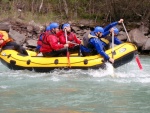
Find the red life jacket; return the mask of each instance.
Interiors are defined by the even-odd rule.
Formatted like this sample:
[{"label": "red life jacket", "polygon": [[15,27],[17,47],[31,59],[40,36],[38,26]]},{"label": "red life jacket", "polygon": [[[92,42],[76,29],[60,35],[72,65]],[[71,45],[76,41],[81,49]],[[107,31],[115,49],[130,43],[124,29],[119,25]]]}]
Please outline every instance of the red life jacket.
[{"label": "red life jacket", "polygon": [[42,38],[42,45],[40,49],[40,52],[46,53],[44,52],[50,52],[56,50],[58,50],[64,47],[64,45],[63,44],[59,44],[59,41],[56,35],[57,34],[55,34],[50,31],[51,32],[45,32],[44,36]]},{"label": "red life jacket", "polygon": [[[69,32],[71,33],[67,33],[67,40],[74,43],[80,44],[81,42],[76,36],[73,32]],[[59,37],[60,43],[65,44],[66,44],[66,38],[64,34],[64,31]],[[73,44],[69,44],[69,48],[76,46]]]}]

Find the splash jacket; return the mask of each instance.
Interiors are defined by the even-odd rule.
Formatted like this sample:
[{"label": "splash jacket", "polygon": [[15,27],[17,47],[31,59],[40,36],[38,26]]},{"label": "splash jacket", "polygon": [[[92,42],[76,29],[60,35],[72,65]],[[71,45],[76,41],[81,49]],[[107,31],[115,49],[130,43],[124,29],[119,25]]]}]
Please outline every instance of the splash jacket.
[{"label": "splash jacket", "polygon": [[57,35],[53,33],[50,31],[48,32],[46,32],[43,37],[42,40],[42,45],[40,49],[40,52],[44,53],[49,52],[56,51],[60,49],[64,48],[64,45],[59,43],[59,41]]},{"label": "splash jacket", "polygon": [[[81,42],[76,36],[73,32],[69,32],[71,33],[67,33],[67,40],[73,43],[75,43],[80,44]],[[59,37],[59,40],[61,44],[66,44],[66,40],[65,33],[64,31],[60,31],[59,34],[56,35]],[[76,44],[69,44],[69,48],[73,48],[75,45]]]}]

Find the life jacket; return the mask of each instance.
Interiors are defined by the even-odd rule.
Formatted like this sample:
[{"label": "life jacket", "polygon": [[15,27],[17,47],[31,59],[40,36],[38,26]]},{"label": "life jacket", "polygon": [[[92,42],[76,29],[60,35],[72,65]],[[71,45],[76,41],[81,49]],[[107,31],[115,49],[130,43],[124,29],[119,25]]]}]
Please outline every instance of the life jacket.
[{"label": "life jacket", "polygon": [[[72,48],[76,46],[76,44],[80,44],[81,42],[76,36],[73,32],[69,32],[68,34],[67,32],[67,40],[71,42],[73,42],[69,44],[69,48]],[[59,39],[60,44],[66,44],[66,39],[65,32],[63,31],[62,30],[60,34],[59,32],[59,36],[57,32],[57,35]]]},{"label": "life jacket", "polygon": [[47,32],[45,32],[42,37],[42,44],[40,50],[40,52],[49,52],[53,51],[53,50],[50,44],[48,39],[50,35],[54,35],[52,36],[57,37],[56,34],[52,33],[54,32],[49,31]]},{"label": "life jacket", "polygon": [[0,46],[1,49],[4,45],[5,46],[8,42],[10,42],[14,40],[8,37],[8,33],[5,31],[0,31],[0,40],[3,40],[3,42]]},{"label": "life jacket", "polygon": [[51,47],[47,40],[47,37],[52,34],[54,34],[50,31],[46,32],[45,31],[42,35],[42,41],[41,39],[42,44],[41,42],[42,47],[46,47],[47,49],[47,45],[49,47]]},{"label": "life jacket", "polygon": [[87,31],[89,32],[86,32],[86,34],[84,34],[82,41],[84,46],[87,47],[88,47],[90,37],[89,39],[88,35],[89,35],[91,31]]},{"label": "life jacket", "polygon": [[[65,44],[66,43],[66,39],[65,32],[60,33],[62,34],[59,33],[59,35],[57,33],[58,38],[59,37],[60,43]],[[76,43],[75,41],[76,39],[75,40],[76,37],[74,33],[70,32],[71,33],[67,33],[67,40],[71,42]]]},{"label": "life jacket", "polygon": [[[74,33],[70,32],[67,36],[67,40],[71,42],[72,42],[70,45],[69,43],[69,48],[73,48],[75,45],[73,43],[77,43],[80,44],[82,42],[79,42]],[[65,37],[65,36],[64,35],[64,37]]]},{"label": "life jacket", "polygon": [[42,38],[44,33],[43,33],[41,34],[40,35],[38,39],[37,44],[39,46],[43,45],[42,44]]},{"label": "life jacket", "polygon": [[74,36],[74,34],[72,32],[68,35],[67,36],[68,41],[70,41],[74,43],[75,43]]},{"label": "life jacket", "polygon": [[[83,45],[86,47],[88,47],[89,41],[91,38],[98,38],[97,36],[94,36],[90,34],[90,31],[88,31],[83,37]],[[109,41],[107,39],[103,38],[99,38],[101,41],[105,43],[105,44],[109,44]]]}]

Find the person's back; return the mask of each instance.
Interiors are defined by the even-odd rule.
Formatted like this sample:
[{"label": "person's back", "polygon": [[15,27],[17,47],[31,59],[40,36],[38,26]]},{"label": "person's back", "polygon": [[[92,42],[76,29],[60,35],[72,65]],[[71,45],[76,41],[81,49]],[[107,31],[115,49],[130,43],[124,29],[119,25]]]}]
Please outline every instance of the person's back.
[{"label": "person's back", "polygon": [[46,32],[43,34],[41,43],[40,52],[44,53],[45,52],[51,52],[52,50],[51,46],[50,45],[50,41],[48,39],[52,37],[53,38],[54,37],[55,39],[55,36],[52,35],[50,31],[48,32]]},{"label": "person's back", "polygon": [[45,30],[45,31],[41,33],[38,39],[37,44],[36,51],[38,54],[42,45],[42,40],[45,35],[47,35],[50,30],[50,26],[48,25]]}]

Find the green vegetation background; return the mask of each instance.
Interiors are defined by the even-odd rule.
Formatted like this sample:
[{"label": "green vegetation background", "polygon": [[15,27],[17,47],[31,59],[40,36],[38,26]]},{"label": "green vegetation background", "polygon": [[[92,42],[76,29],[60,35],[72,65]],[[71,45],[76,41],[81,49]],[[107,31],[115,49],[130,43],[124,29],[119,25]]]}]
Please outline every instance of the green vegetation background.
[{"label": "green vegetation background", "polygon": [[0,20],[7,18],[20,18],[26,21],[30,21],[33,20],[36,22],[43,24],[54,21],[57,22],[71,21],[76,22],[82,21],[85,22],[83,20],[89,21],[89,20],[95,23],[99,23],[99,24],[113,21],[118,20],[123,17],[126,21],[131,22],[136,22],[150,20],[150,0],[0,0]]}]

